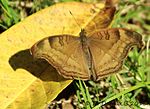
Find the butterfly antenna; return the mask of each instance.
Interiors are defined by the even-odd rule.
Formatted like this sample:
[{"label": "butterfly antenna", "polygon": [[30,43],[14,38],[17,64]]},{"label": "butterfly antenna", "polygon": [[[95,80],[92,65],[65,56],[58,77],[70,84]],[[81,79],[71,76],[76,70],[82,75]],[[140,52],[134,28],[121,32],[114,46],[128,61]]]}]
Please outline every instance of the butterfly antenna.
[{"label": "butterfly antenna", "polygon": [[73,15],[71,11],[69,11],[75,21],[79,27],[80,28],[82,29],[80,25],[77,21],[75,17]]}]

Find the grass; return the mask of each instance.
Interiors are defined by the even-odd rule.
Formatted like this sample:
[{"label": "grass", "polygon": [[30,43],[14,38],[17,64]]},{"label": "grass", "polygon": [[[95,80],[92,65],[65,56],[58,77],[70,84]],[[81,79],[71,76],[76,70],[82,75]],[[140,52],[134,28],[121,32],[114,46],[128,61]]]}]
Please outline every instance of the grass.
[{"label": "grass", "polygon": [[[134,30],[142,34],[144,40],[143,40],[145,44],[145,48],[140,52],[136,48],[132,50],[129,54],[124,64],[123,69],[120,73],[113,75],[103,79],[97,83],[93,81],[74,81],[76,87],[76,95],[78,99],[77,104],[78,108],[94,109],[109,108],[114,108],[118,107],[123,108],[127,108],[140,109],[146,105],[150,106],[150,16],[149,11],[150,13],[150,7],[148,2],[140,0],[125,0],[120,2],[118,6],[118,10],[116,14],[115,19],[112,26],[115,27],[122,27]],[[29,15],[51,5],[55,4],[55,0],[51,0],[49,3],[49,0],[40,0],[26,1],[20,0],[21,3],[19,5],[19,0],[14,1],[2,0],[0,2],[1,7],[0,11],[1,15],[0,23],[0,27],[1,32],[7,30],[8,28],[22,20]],[[57,0],[57,2],[76,1],[74,0]],[[75,0],[78,1],[83,1],[81,0]],[[87,0],[88,2],[91,0]]]},{"label": "grass", "polygon": [[0,3],[1,8],[2,7],[0,11],[1,13],[0,25],[2,29],[7,29],[14,24],[16,24],[19,20],[20,19],[17,12],[16,13],[16,9],[15,11],[12,7],[10,7],[7,0],[1,0]]}]

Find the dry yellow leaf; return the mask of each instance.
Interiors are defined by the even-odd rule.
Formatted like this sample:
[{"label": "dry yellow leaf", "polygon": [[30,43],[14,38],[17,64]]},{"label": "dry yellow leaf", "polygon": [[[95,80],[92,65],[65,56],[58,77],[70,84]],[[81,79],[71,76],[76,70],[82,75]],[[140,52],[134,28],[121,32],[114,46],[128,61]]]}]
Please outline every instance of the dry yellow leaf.
[{"label": "dry yellow leaf", "polygon": [[[38,109],[42,109],[51,101],[67,86],[73,81],[71,80],[66,80],[59,75],[46,61],[42,60],[33,60],[33,59],[29,52],[29,48],[36,42],[41,39],[48,36],[60,34],[70,34],[75,35],[79,33],[81,28],[80,28],[75,20],[76,19],[80,25],[82,27],[87,24],[90,20],[98,11],[104,7],[104,4],[92,4],[72,2],[63,3],[52,6],[36,13],[30,16],[21,22],[15,25],[0,35],[0,66],[0,109]],[[73,16],[69,13],[72,12]],[[74,20],[73,15],[75,18]]]}]

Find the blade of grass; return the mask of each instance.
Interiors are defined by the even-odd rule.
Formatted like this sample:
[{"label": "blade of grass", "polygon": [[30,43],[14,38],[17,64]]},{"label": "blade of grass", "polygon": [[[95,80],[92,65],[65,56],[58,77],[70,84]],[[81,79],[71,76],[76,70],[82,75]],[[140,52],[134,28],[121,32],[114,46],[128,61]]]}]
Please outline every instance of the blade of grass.
[{"label": "blade of grass", "polygon": [[87,99],[90,104],[91,107],[93,107],[93,103],[91,98],[90,95],[90,94],[87,87],[86,86],[86,85],[83,80],[83,84],[85,88]]},{"label": "blade of grass", "polygon": [[82,84],[81,80],[79,80],[79,87],[81,91],[85,104],[86,108],[89,109],[90,109],[90,104],[89,106],[88,100],[86,95],[84,86]]}]

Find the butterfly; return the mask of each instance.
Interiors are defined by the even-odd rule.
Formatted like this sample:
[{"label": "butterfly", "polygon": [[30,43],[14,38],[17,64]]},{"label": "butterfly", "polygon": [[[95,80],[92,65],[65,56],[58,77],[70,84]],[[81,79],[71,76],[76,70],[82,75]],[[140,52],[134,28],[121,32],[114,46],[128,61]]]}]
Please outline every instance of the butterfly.
[{"label": "butterfly", "polygon": [[133,46],[136,46],[141,47],[142,45],[142,36],[138,33],[127,29],[121,28],[107,28],[110,24],[112,20],[113,16],[115,12],[115,8],[113,7],[108,7],[104,9],[96,16],[93,19],[85,28],[80,31],[79,37],[67,34],[57,35],[48,37],[41,40],[34,44],[31,48],[31,54],[36,58],[43,58],[49,62],[53,67],[55,67],[59,74],[68,79],[77,79],[88,80],[93,79],[91,80],[97,81],[106,76],[112,73],[114,73],[120,70],[127,55],[130,50]]}]

